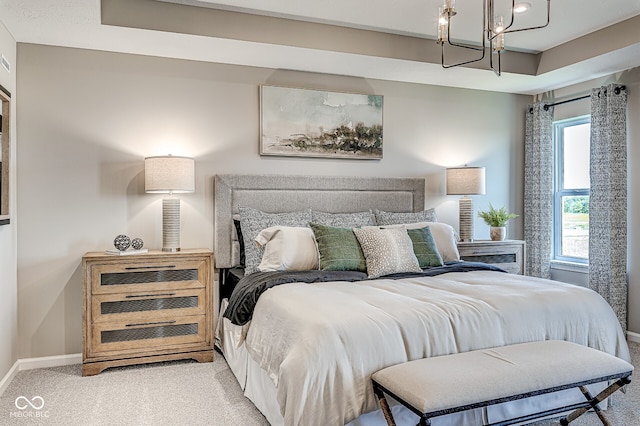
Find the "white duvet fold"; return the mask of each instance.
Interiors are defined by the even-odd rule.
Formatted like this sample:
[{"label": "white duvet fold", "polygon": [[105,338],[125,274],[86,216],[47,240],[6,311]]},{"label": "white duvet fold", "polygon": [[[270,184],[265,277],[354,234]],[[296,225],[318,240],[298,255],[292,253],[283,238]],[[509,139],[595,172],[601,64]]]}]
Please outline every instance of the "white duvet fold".
[{"label": "white duvet fold", "polygon": [[409,360],[538,340],[568,340],[604,351],[629,361],[629,352],[622,329],[608,304],[597,293],[584,288],[558,282],[489,271],[478,271],[398,280],[383,279],[357,282],[335,282],[311,284],[285,284],[269,289],[258,300],[245,342],[249,355],[266,371],[277,386],[277,397],[286,425],[343,425],[364,413],[378,408],[371,387],[370,376],[374,372],[388,366]]}]

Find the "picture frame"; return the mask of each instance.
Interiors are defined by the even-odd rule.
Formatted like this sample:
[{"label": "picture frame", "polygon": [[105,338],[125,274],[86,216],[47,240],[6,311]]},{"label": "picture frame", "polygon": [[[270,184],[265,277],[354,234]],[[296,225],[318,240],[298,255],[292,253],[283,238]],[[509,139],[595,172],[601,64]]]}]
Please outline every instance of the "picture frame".
[{"label": "picture frame", "polygon": [[383,158],[383,95],[377,95],[264,85],[260,85],[260,155],[269,156],[287,156],[375,160]]},{"label": "picture frame", "polygon": [[10,136],[10,129],[11,93],[0,85],[0,225],[10,225],[10,172],[9,170],[11,161],[10,150],[11,141]]}]

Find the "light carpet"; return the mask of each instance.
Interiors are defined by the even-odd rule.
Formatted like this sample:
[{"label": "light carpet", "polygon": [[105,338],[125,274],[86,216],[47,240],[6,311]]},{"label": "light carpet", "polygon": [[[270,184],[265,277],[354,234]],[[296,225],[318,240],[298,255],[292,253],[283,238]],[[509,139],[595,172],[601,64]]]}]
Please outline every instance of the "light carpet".
[{"label": "light carpet", "polygon": [[[139,366],[108,369],[96,376],[82,377],[80,365],[31,370],[19,372],[0,398],[0,425],[41,425],[88,426],[97,425],[122,426],[167,425],[261,426],[269,424],[250,401],[244,397],[236,380],[222,356],[217,352],[213,363],[201,363],[181,361]],[[633,380],[625,394],[617,393],[614,407],[607,410],[606,415],[613,426],[640,426],[640,380]],[[571,424],[577,426],[595,426],[601,424],[595,414],[588,413]],[[633,364],[637,369],[640,364],[640,343],[630,343]],[[540,426],[558,425],[558,421],[542,421],[534,424]]]}]

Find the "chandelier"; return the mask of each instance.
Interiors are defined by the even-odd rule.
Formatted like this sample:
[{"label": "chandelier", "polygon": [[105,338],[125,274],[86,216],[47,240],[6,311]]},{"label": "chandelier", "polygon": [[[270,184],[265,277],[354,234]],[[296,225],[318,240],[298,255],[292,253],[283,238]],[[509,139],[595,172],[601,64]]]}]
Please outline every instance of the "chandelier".
[{"label": "chandelier", "polygon": [[[455,7],[455,0],[444,0],[444,4],[439,10],[438,30],[437,43],[441,45],[442,52],[441,57],[441,64],[443,68],[451,68],[485,60],[487,46],[489,51],[489,66],[499,77],[501,73],[501,57],[504,50],[504,34],[539,29],[548,26],[550,15],[550,0],[546,0],[547,5],[546,24],[531,27],[511,29],[514,23],[515,14],[526,11],[530,7],[529,3],[516,3],[516,0],[511,0],[510,21],[505,27],[503,16],[497,15],[493,0],[482,0],[483,4],[482,36],[480,45],[458,43],[451,40],[451,33],[452,19],[457,13]],[[447,64],[445,57],[445,45],[481,52],[479,57],[457,63]]]}]

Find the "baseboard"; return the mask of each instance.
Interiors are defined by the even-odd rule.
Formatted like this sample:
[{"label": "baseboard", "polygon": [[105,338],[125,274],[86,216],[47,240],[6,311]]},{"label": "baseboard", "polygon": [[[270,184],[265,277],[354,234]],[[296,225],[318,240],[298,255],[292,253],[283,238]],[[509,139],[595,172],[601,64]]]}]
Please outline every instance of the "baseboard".
[{"label": "baseboard", "polygon": [[628,331],[626,332],[627,340],[631,342],[640,343],[640,334]]},{"label": "baseboard", "polygon": [[55,356],[42,357],[34,358],[18,359],[0,382],[0,396],[1,396],[19,371],[30,370],[34,369],[55,367],[82,363],[82,353],[74,354]]},{"label": "baseboard", "polygon": [[20,359],[18,360],[19,366],[19,371],[29,370],[34,369],[55,367],[82,363],[82,353],[73,354],[54,356]]},{"label": "baseboard", "polygon": [[19,361],[18,359],[9,370],[5,376],[0,380],[0,396],[2,396],[4,392],[18,372],[19,370]]}]

